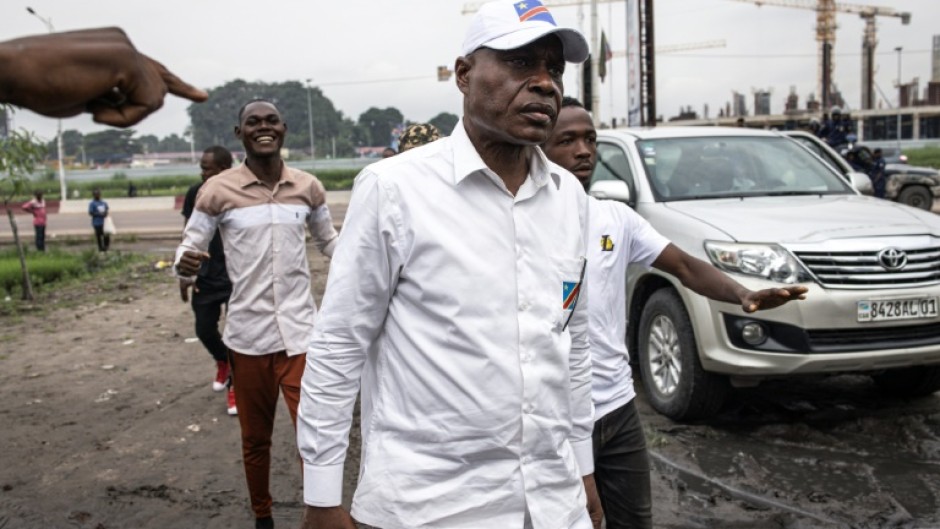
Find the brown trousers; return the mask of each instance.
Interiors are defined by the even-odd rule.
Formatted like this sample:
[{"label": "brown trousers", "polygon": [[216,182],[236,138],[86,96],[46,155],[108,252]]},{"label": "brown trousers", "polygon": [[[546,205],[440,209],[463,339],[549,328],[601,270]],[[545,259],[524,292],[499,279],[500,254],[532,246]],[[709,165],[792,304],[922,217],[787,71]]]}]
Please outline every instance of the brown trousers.
[{"label": "brown trousers", "polygon": [[258,356],[241,354],[230,350],[235,395],[241,432],[244,468],[252,509],[257,518],[270,517],[273,500],[270,493],[270,449],[279,389],[282,393],[296,431],[296,417],[300,394],[301,379],[305,368],[305,354],[289,356],[284,351]]}]

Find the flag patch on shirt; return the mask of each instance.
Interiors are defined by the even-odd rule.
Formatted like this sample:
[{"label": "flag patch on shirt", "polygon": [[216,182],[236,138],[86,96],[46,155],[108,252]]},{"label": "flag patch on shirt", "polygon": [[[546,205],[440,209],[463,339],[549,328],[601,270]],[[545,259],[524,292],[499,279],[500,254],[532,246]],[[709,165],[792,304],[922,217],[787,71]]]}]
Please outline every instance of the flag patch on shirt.
[{"label": "flag patch on shirt", "polygon": [[573,309],[578,297],[580,289],[580,282],[563,282],[563,309],[567,310],[569,309]]},{"label": "flag patch on shirt", "polygon": [[603,235],[601,238],[601,247],[602,251],[609,252],[614,250],[614,244],[609,235]]},{"label": "flag patch on shirt", "polygon": [[519,16],[520,22],[525,22],[535,20],[547,22],[554,26],[557,25],[548,9],[538,0],[524,0],[513,4]]}]

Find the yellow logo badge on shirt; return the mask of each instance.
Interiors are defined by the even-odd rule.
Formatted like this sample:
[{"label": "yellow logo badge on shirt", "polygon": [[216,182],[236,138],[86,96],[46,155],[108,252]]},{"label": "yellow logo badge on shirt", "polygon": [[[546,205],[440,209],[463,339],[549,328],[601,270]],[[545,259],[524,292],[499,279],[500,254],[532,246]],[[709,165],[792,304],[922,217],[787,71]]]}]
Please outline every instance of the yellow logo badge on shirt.
[{"label": "yellow logo badge on shirt", "polygon": [[603,235],[600,242],[602,251],[609,252],[614,250],[614,244],[609,235]]}]

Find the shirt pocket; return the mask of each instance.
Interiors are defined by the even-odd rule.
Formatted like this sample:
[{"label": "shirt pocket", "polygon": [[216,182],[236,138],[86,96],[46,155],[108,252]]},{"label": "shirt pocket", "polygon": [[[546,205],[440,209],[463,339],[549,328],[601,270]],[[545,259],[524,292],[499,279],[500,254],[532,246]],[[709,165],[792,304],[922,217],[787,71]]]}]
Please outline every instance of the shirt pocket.
[{"label": "shirt pocket", "polygon": [[557,280],[556,287],[561,297],[558,301],[555,322],[555,329],[561,332],[565,329],[578,302],[583,281],[586,262],[585,257],[557,259],[556,270]]}]

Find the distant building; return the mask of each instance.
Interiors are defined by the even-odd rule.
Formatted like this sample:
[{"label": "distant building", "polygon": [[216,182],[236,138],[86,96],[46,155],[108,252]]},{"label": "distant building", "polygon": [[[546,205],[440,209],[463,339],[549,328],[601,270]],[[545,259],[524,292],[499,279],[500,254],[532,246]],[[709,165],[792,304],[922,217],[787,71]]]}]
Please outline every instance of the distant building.
[{"label": "distant building", "polygon": [[745,95],[736,91],[733,91],[732,100],[732,107],[733,105],[732,115],[736,117],[743,117],[748,115],[746,104],[746,100]]},{"label": "distant building", "polygon": [[816,113],[820,112],[821,108],[820,102],[816,99],[814,94],[810,93],[807,99],[806,105],[806,109],[808,113]]},{"label": "distant building", "polygon": [[790,114],[799,112],[799,97],[796,90],[795,86],[790,86],[790,92],[786,99],[785,104],[785,113]]},{"label": "distant building", "polygon": [[771,115],[771,90],[754,90],[753,94],[754,96],[754,115]]},{"label": "distant building", "polygon": [[926,91],[927,91],[926,97],[927,105],[931,105],[933,106],[940,105],[940,81],[929,81]]}]

